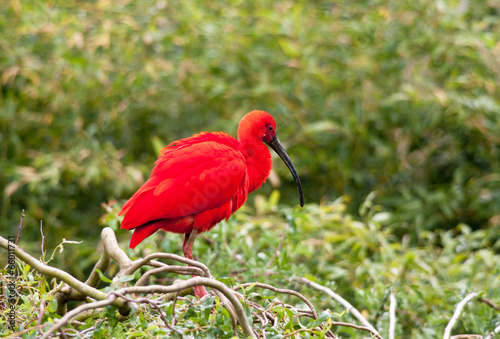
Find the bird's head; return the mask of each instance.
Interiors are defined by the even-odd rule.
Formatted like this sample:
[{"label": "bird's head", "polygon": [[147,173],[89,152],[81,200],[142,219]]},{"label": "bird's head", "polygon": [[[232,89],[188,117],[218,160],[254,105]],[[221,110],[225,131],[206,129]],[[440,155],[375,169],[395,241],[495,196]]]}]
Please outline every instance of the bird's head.
[{"label": "bird's head", "polygon": [[238,137],[240,141],[245,138],[250,136],[255,137],[267,144],[276,152],[288,167],[296,183],[299,192],[300,204],[302,207],[304,204],[304,199],[300,179],[292,162],[279,140],[276,133],[276,124],[273,117],[268,113],[264,111],[254,110],[243,117],[240,122],[238,130]]},{"label": "bird's head", "polygon": [[254,110],[243,117],[240,122],[238,130],[238,136],[240,140],[248,136],[256,137],[260,140],[265,142],[269,144],[269,143],[276,134],[276,124],[273,117],[268,113],[264,111]]}]

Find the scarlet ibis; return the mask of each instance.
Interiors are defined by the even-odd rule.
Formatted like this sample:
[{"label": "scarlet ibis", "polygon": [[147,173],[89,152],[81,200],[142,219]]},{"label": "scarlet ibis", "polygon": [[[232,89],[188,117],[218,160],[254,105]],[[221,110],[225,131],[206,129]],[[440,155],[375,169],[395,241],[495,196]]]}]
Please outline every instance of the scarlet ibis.
[{"label": "scarlet ibis", "polygon": [[[185,234],[185,238],[182,249],[186,258],[193,259],[192,248],[195,237],[199,233],[208,231],[223,219],[227,219],[246,202],[248,193],[253,192],[265,182],[270,173],[272,165],[271,155],[264,143],[268,144],[281,158],[289,169],[297,185],[301,207],[304,201],[300,179],[293,164],[276,135],[276,123],[268,112],[255,110],[241,118],[237,132],[238,140],[224,132],[202,133],[173,142],[162,149],[149,178],[127,202],[123,207],[119,215],[125,215],[120,228],[134,231],[129,246],[134,249],[140,242],[160,229],[171,232]],[[201,286],[194,291],[199,298],[207,294],[205,287]]]}]

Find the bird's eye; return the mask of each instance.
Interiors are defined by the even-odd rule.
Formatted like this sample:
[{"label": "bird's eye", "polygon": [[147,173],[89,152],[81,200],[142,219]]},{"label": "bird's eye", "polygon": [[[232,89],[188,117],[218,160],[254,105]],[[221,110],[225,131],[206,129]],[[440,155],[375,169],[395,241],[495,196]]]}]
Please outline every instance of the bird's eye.
[{"label": "bird's eye", "polygon": [[269,131],[272,131],[273,130],[273,126],[271,125],[269,125],[268,128]]}]

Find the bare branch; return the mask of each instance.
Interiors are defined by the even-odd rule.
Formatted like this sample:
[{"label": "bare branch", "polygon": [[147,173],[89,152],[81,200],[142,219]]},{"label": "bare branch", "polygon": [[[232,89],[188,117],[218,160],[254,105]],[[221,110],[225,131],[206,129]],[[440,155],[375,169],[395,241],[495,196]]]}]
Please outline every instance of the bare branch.
[{"label": "bare branch", "polygon": [[451,331],[453,327],[458,319],[465,305],[473,299],[477,297],[478,295],[477,293],[473,292],[468,295],[460,302],[456,305],[455,311],[453,315],[445,329],[443,337],[443,339],[449,339],[450,337]]},{"label": "bare branch", "polygon": [[[109,255],[119,266],[121,271],[125,270],[133,264],[133,262],[127,255],[120,247],[117,242],[116,237],[114,231],[109,227],[107,227],[102,230],[101,235],[105,249],[105,250]],[[122,275],[127,275],[126,273]]]},{"label": "bare branch", "polygon": [[153,307],[159,312],[160,316],[166,327],[170,329],[172,331],[182,336],[182,333],[170,326],[167,320],[165,315],[162,310],[157,303],[148,298],[142,297],[143,298],[134,299],[126,297],[123,295],[116,292],[111,292],[107,295],[112,295],[114,294],[119,297],[120,297],[129,302],[138,303],[147,303]]},{"label": "bare branch", "polygon": [[106,306],[111,305],[117,299],[116,295],[111,295],[103,300],[94,303],[90,303],[79,306],[67,313],[54,325],[40,338],[45,339],[49,338],[51,334],[55,333],[58,329],[65,325],[68,321],[78,314],[85,311],[93,309],[102,308]]},{"label": "bare branch", "polygon": [[39,330],[44,327],[50,324],[48,323],[44,323],[46,324],[41,324],[31,327],[25,329],[15,333],[10,334],[10,338],[21,338],[21,335],[27,333],[28,333],[34,330]]},{"label": "bare branch", "polygon": [[[40,303],[39,310],[39,315],[37,321],[37,325],[42,325],[42,321],[45,310],[46,302],[47,304],[47,299],[43,298]],[[60,282],[56,288],[55,288],[46,295],[50,296],[58,292],[63,285],[63,282]],[[43,330],[41,326],[39,329],[40,334],[43,335]]]},{"label": "bare branch", "polygon": [[108,294],[105,299],[98,302],[82,305],[69,312],[61,318],[59,322],[48,330],[41,339],[48,338],[50,334],[54,333],[72,318],[81,312],[92,309],[101,308],[114,303],[118,300],[124,299],[117,299],[117,295],[123,295],[133,293],[170,293],[179,291],[197,286],[204,285],[221,291],[224,295],[232,304],[235,308],[238,321],[245,335],[248,337],[256,338],[246,317],[244,309],[239,300],[231,289],[224,284],[214,279],[202,277],[196,277],[168,286],[153,285],[149,286],[139,286],[125,287]]},{"label": "bare branch", "polygon": [[294,277],[294,279],[300,282],[305,283],[312,287],[325,293],[341,304],[357,319],[366,327],[370,329],[374,333],[380,336],[378,332],[360,313],[357,309],[352,306],[348,301],[344,299],[329,288],[318,284],[307,279],[303,277]]},{"label": "bare branch", "polygon": [[15,243],[16,246],[17,244],[20,236],[23,220],[25,215],[24,212],[26,210],[22,209],[22,212],[19,226],[17,235]]},{"label": "bare branch", "polygon": [[173,272],[178,274],[189,275],[193,275],[204,276],[205,272],[200,269],[196,267],[176,266],[167,265],[165,266],[156,268],[146,272],[141,277],[136,283],[135,286],[139,286],[143,285],[150,276],[156,274],[163,272]]},{"label": "bare branch", "polygon": [[172,314],[172,326],[175,326],[176,322],[176,318],[175,309],[178,298],[178,292],[175,292],[173,297]]},{"label": "bare branch", "polygon": [[497,311],[500,312],[500,306],[499,306],[495,304],[491,301],[490,300],[483,297],[479,297],[478,300],[488,305]]},{"label": "bare branch", "polygon": [[365,331],[370,332],[375,338],[379,339],[383,339],[383,337],[377,332],[372,328],[364,326],[359,326],[354,324],[343,322],[331,322],[332,326],[340,326],[349,327]]},{"label": "bare branch", "polygon": [[492,339],[496,334],[500,333],[500,325],[498,326],[483,339]]},{"label": "bare branch", "polygon": [[[66,283],[83,294],[97,300],[101,300],[106,299],[106,294],[90,286],[89,286],[75,278],[71,275],[60,269],[49,266],[42,263],[38,260],[27,253],[16,245],[10,244],[11,248],[14,245],[16,256],[44,275],[50,276]],[[121,314],[127,314],[130,310],[129,305],[122,300],[117,300],[112,303],[119,309]],[[7,249],[9,245],[8,241],[4,238],[0,236],[0,246]]]},{"label": "bare branch", "polygon": [[91,286],[96,287],[97,287],[100,281],[100,277],[97,271],[98,268],[101,272],[105,272],[108,268],[111,260],[109,255],[105,247],[103,251],[100,258],[94,267],[85,283]]},{"label": "bare branch", "polygon": [[288,337],[292,337],[299,333],[304,332],[313,332],[316,330],[312,329],[305,328],[301,328],[299,329],[294,331],[287,334],[282,337],[283,339]]},{"label": "bare branch", "polygon": [[160,258],[165,259],[170,259],[196,267],[200,269],[204,272],[204,277],[211,277],[209,270],[205,265],[197,261],[188,259],[175,254],[158,252],[159,253],[153,253],[143,258],[133,261],[132,265],[122,272],[122,275],[129,275],[135,272],[139,268],[150,263],[154,259]]},{"label": "bare branch", "polygon": [[389,336],[388,334],[389,339],[394,339],[395,337],[396,314],[396,311],[397,301],[394,294],[394,291],[391,291],[390,297],[389,316],[390,321],[389,326]]},{"label": "bare branch", "polygon": [[276,288],[274,286],[262,283],[255,282],[253,283],[247,283],[239,285],[234,288],[235,291],[239,289],[244,288],[249,286],[253,286],[268,289],[277,293],[281,293],[286,294],[293,295],[297,297],[303,301],[310,309],[313,314],[314,319],[318,318],[317,317],[317,314],[315,309],[311,302],[308,299],[298,292],[293,290]]},{"label": "bare branch", "polygon": [[45,255],[44,244],[44,240],[45,238],[43,232],[43,224],[41,219],[40,222],[40,230],[42,239],[41,242],[41,248],[42,256],[42,260],[45,260]]}]

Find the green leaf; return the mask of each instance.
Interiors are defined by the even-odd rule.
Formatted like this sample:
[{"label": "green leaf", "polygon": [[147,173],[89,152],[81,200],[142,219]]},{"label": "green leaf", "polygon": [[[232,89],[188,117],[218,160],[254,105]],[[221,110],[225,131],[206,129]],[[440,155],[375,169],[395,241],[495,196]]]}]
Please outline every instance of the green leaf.
[{"label": "green leaf", "polygon": [[[131,274],[133,275],[129,275],[121,276],[118,280],[118,282],[123,283],[130,281],[132,281],[135,277],[135,275]],[[101,280],[108,282],[108,281],[103,280],[100,273]],[[99,273],[101,271],[98,271],[98,275]],[[106,276],[105,278],[107,279]]]},{"label": "green leaf", "polygon": [[96,272],[97,272],[101,280],[107,283],[112,283],[112,280],[108,278],[102,273],[100,269],[96,268]]}]

